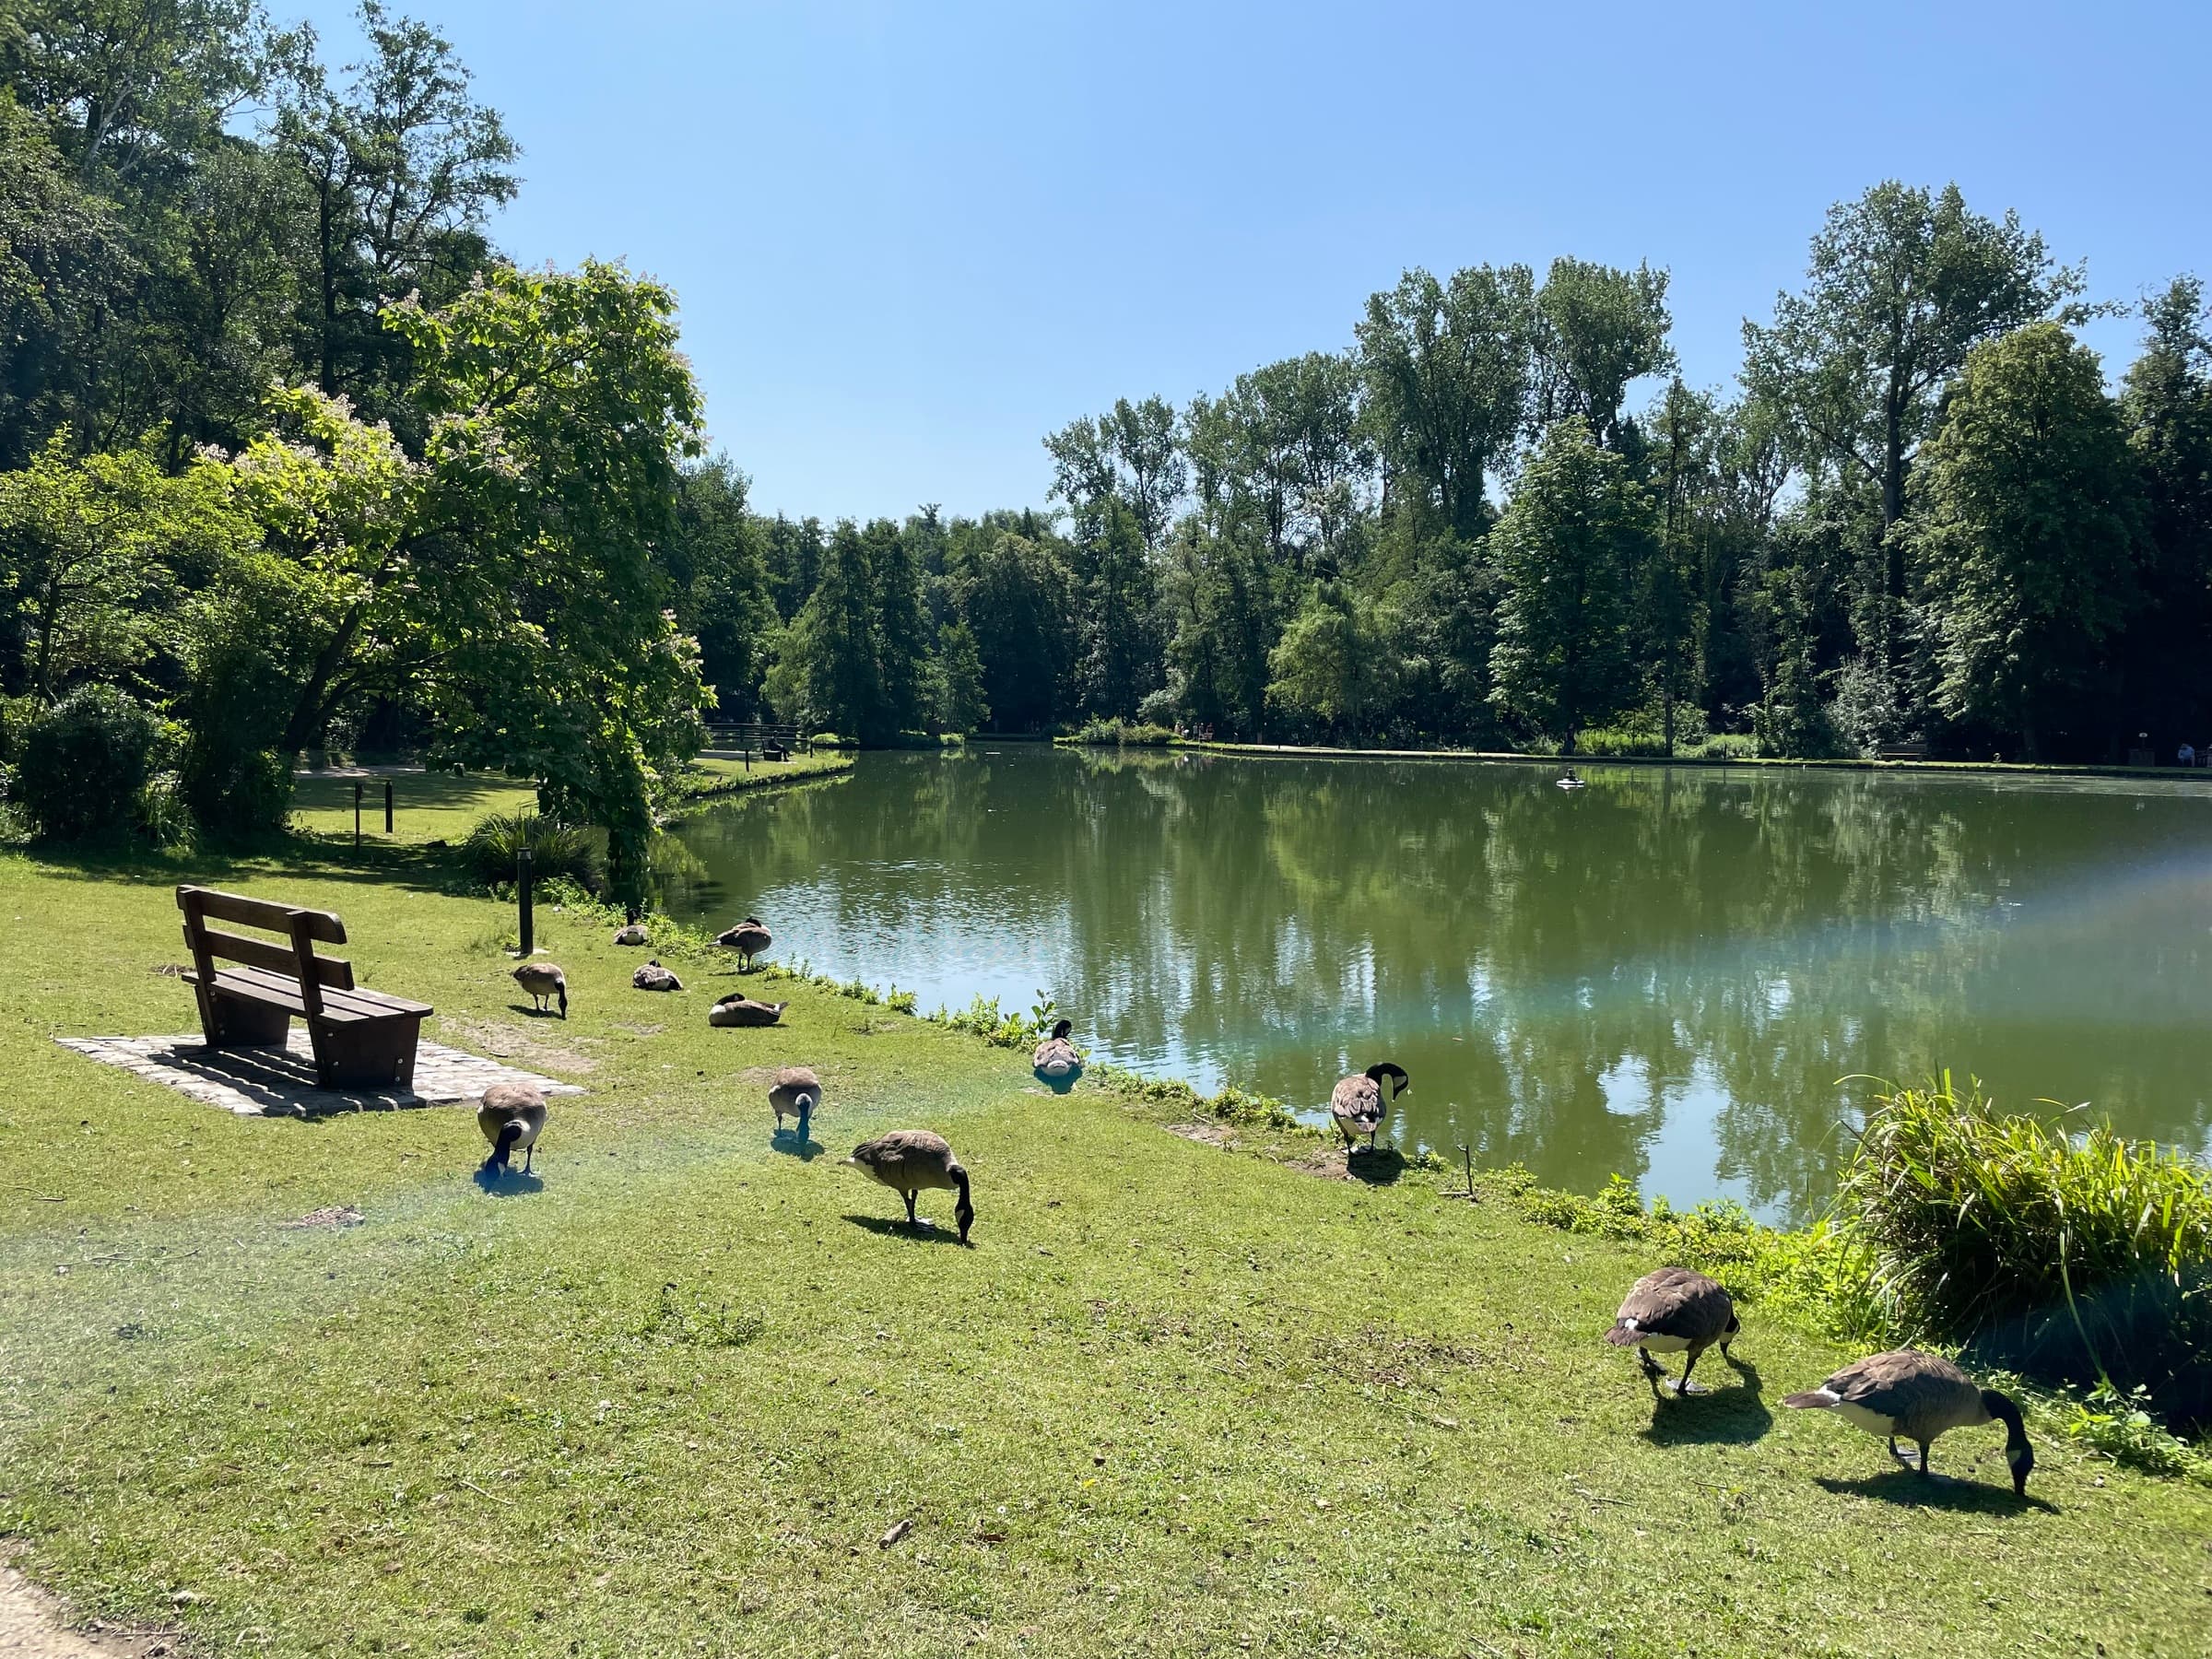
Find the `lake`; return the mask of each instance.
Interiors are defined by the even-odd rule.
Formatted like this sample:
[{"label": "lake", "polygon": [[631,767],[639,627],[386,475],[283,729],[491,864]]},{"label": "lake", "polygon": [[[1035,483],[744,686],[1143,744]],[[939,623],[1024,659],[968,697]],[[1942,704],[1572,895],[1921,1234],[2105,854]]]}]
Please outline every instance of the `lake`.
[{"label": "lake", "polygon": [[1554,766],[1438,760],[1254,759],[978,743],[963,753],[868,753],[840,781],[724,806],[680,826],[660,880],[671,913],[720,927],[757,912],[775,932],[774,958],[919,993],[924,1010],[989,995],[1023,1011],[1046,990],[1093,1056],[1211,1089],[1230,1081],[1318,1113],[1338,1076],[1391,1058],[1412,1074],[1389,1130],[1401,1146],[1527,1164],[1545,1182],[1590,1191],[1616,1171],[1679,1204],[1730,1197],[1772,1221],[1804,1220],[1826,1201],[1870,1077],[1979,1077],[2007,1105],[2089,1102],[2125,1131],[2205,1152],[2212,1143],[2212,792],[2200,781],[2025,778],[1790,769],[1583,765],[1584,790],[1557,789]]}]

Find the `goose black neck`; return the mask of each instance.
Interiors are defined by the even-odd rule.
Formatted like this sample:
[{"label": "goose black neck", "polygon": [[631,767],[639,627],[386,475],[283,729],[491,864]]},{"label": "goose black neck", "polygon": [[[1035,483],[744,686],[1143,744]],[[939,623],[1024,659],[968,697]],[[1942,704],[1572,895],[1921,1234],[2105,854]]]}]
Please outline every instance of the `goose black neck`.
[{"label": "goose black neck", "polygon": [[2023,1417],[2018,1405],[2006,1394],[1994,1389],[1984,1389],[1982,1393],[1982,1401],[1992,1420],[2002,1422],[2007,1427],[2007,1446],[2025,1442],[2027,1438]]}]

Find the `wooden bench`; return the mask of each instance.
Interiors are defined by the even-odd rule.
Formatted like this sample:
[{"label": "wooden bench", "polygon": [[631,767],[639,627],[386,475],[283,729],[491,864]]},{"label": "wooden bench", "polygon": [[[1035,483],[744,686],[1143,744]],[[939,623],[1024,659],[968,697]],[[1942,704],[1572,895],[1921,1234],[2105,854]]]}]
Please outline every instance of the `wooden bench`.
[{"label": "wooden bench", "polygon": [[[349,961],[316,953],[316,943],[345,944],[347,934],[338,916],[186,884],[176,888],[185,944],[194,966],[183,976],[194,988],[207,1048],[283,1047],[294,1016],[307,1022],[319,1083],[324,1088],[365,1088],[410,1091],[420,1023],[432,1006],[355,987]],[[281,945],[209,924],[218,921],[281,935]]]},{"label": "wooden bench", "polygon": [[1929,747],[1925,741],[1914,740],[1886,745],[1877,748],[1877,759],[1884,760],[1920,760],[1928,758]]}]

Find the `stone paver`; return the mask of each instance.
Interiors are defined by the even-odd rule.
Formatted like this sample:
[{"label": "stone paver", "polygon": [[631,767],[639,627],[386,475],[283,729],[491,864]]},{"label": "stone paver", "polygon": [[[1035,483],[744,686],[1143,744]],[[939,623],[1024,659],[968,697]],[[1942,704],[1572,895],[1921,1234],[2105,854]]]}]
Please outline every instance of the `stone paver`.
[{"label": "stone paver", "polygon": [[56,1038],[57,1042],[100,1063],[115,1065],[237,1115],[312,1117],[341,1112],[394,1110],[477,1100],[495,1082],[531,1083],[549,1095],[582,1094],[582,1088],[428,1041],[418,1041],[412,1091],[329,1091],[317,1086],[307,1031],[295,1025],[284,1049],[235,1049],[210,1053],[198,1032],[177,1036]]}]

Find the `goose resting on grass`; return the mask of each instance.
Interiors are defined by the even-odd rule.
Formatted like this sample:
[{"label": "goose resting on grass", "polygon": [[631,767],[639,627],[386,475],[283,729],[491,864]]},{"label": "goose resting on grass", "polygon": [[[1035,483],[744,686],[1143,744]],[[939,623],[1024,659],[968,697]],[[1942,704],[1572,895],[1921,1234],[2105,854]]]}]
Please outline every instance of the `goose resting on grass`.
[{"label": "goose resting on grass", "polygon": [[510,1167],[512,1151],[520,1148],[525,1153],[524,1174],[530,1173],[535,1145],[546,1124],[547,1110],[544,1095],[535,1086],[510,1081],[492,1085],[484,1094],[477,1115],[478,1125],[492,1148],[482,1168],[486,1174],[504,1174]]},{"label": "goose resting on grass", "polygon": [[1741,1327],[1727,1291],[1705,1275],[1681,1267],[1664,1267],[1643,1277],[1631,1287],[1606,1339],[1616,1347],[1636,1347],[1643,1371],[1656,1396],[1665,1375],[1651,1351],[1685,1353],[1684,1373],[1671,1386],[1678,1396],[1692,1393],[1688,1376],[1701,1352],[1717,1342],[1724,1357]]},{"label": "goose resting on grass", "polygon": [[[1877,1354],[1842,1368],[1817,1389],[1786,1395],[1783,1404],[1794,1408],[1830,1411],[1870,1433],[1887,1438],[1891,1457],[1924,1477],[1930,1476],[1929,1453],[1934,1440],[1952,1429],[2002,1421],[2007,1431],[2005,1453],[2017,1497],[2022,1498],[2035,1460],[2018,1404],[1999,1391],[1981,1388],[1956,1365],[1940,1356],[1909,1348]],[[1900,1435],[1917,1442],[1917,1461],[1900,1452],[1896,1442]]]},{"label": "goose resting on grass", "polygon": [[[1345,1140],[1347,1157],[1352,1149],[1355,1134],[1367,1134],[1371,1153],[1374,1148],[1375,1137],[1386,1116],[1388,1103],[1410,1088],[1409,1075],[1394,1063],[1383,1062],[1369,1067],[1363,1074],[1344,1077],[1333,1089],[1330,1106],[1332,1115]],[[1394,1084],[1387,1099],[1383,1093],[1382,1082],[1387,1077]]]},{"label": "goose resting on grass", "polygon": [[667,969],[656,959],[651,959],[633,971],[633,987],[641,990],[660,992],[677,992],[683,989],[682,982],[673,971]]},{"label": "goose resting on grass", "polygon": [[958,1190],[955,1213],[960,1241],[966,1244],[974,1217],[968,1173],[943,1137],[924,1130],[900,1130],[860,1145],[844,1162],[864,1171],[877,1182],[900,1194],[905,1202],[910,1228],[920,1229],[915,1208],[917,1192],[926,1189]]},{"label": "goose resting on grass", "polygon": [[766,1003],[735,993],[721,999],[711,1008],[708,1018],[711,1025],[718,1028],[773,1026],[779,1023],[782,1014],[789,1006],[788,1002]]},{"label": "goose resting on grass", "polygon": [[512,970],[512,977],[524,990],[533,997],[534,1006],[539,1012],[547,1011],[547,1002],[557,998],[560,1018],[565,1019],[568,1006],[565,974],[557,964],[527,962]]},{"label": "goose resting on grass", "polygon": [[1040,1079],[1056,1087],[1072,1084],[1082,1073],[1081,1059],[1071,1039],[1072,1022],[1065,1018],[1056,1022],[1048,1037],[1037,1044],[1033,1051],[1033,1071]]}]

